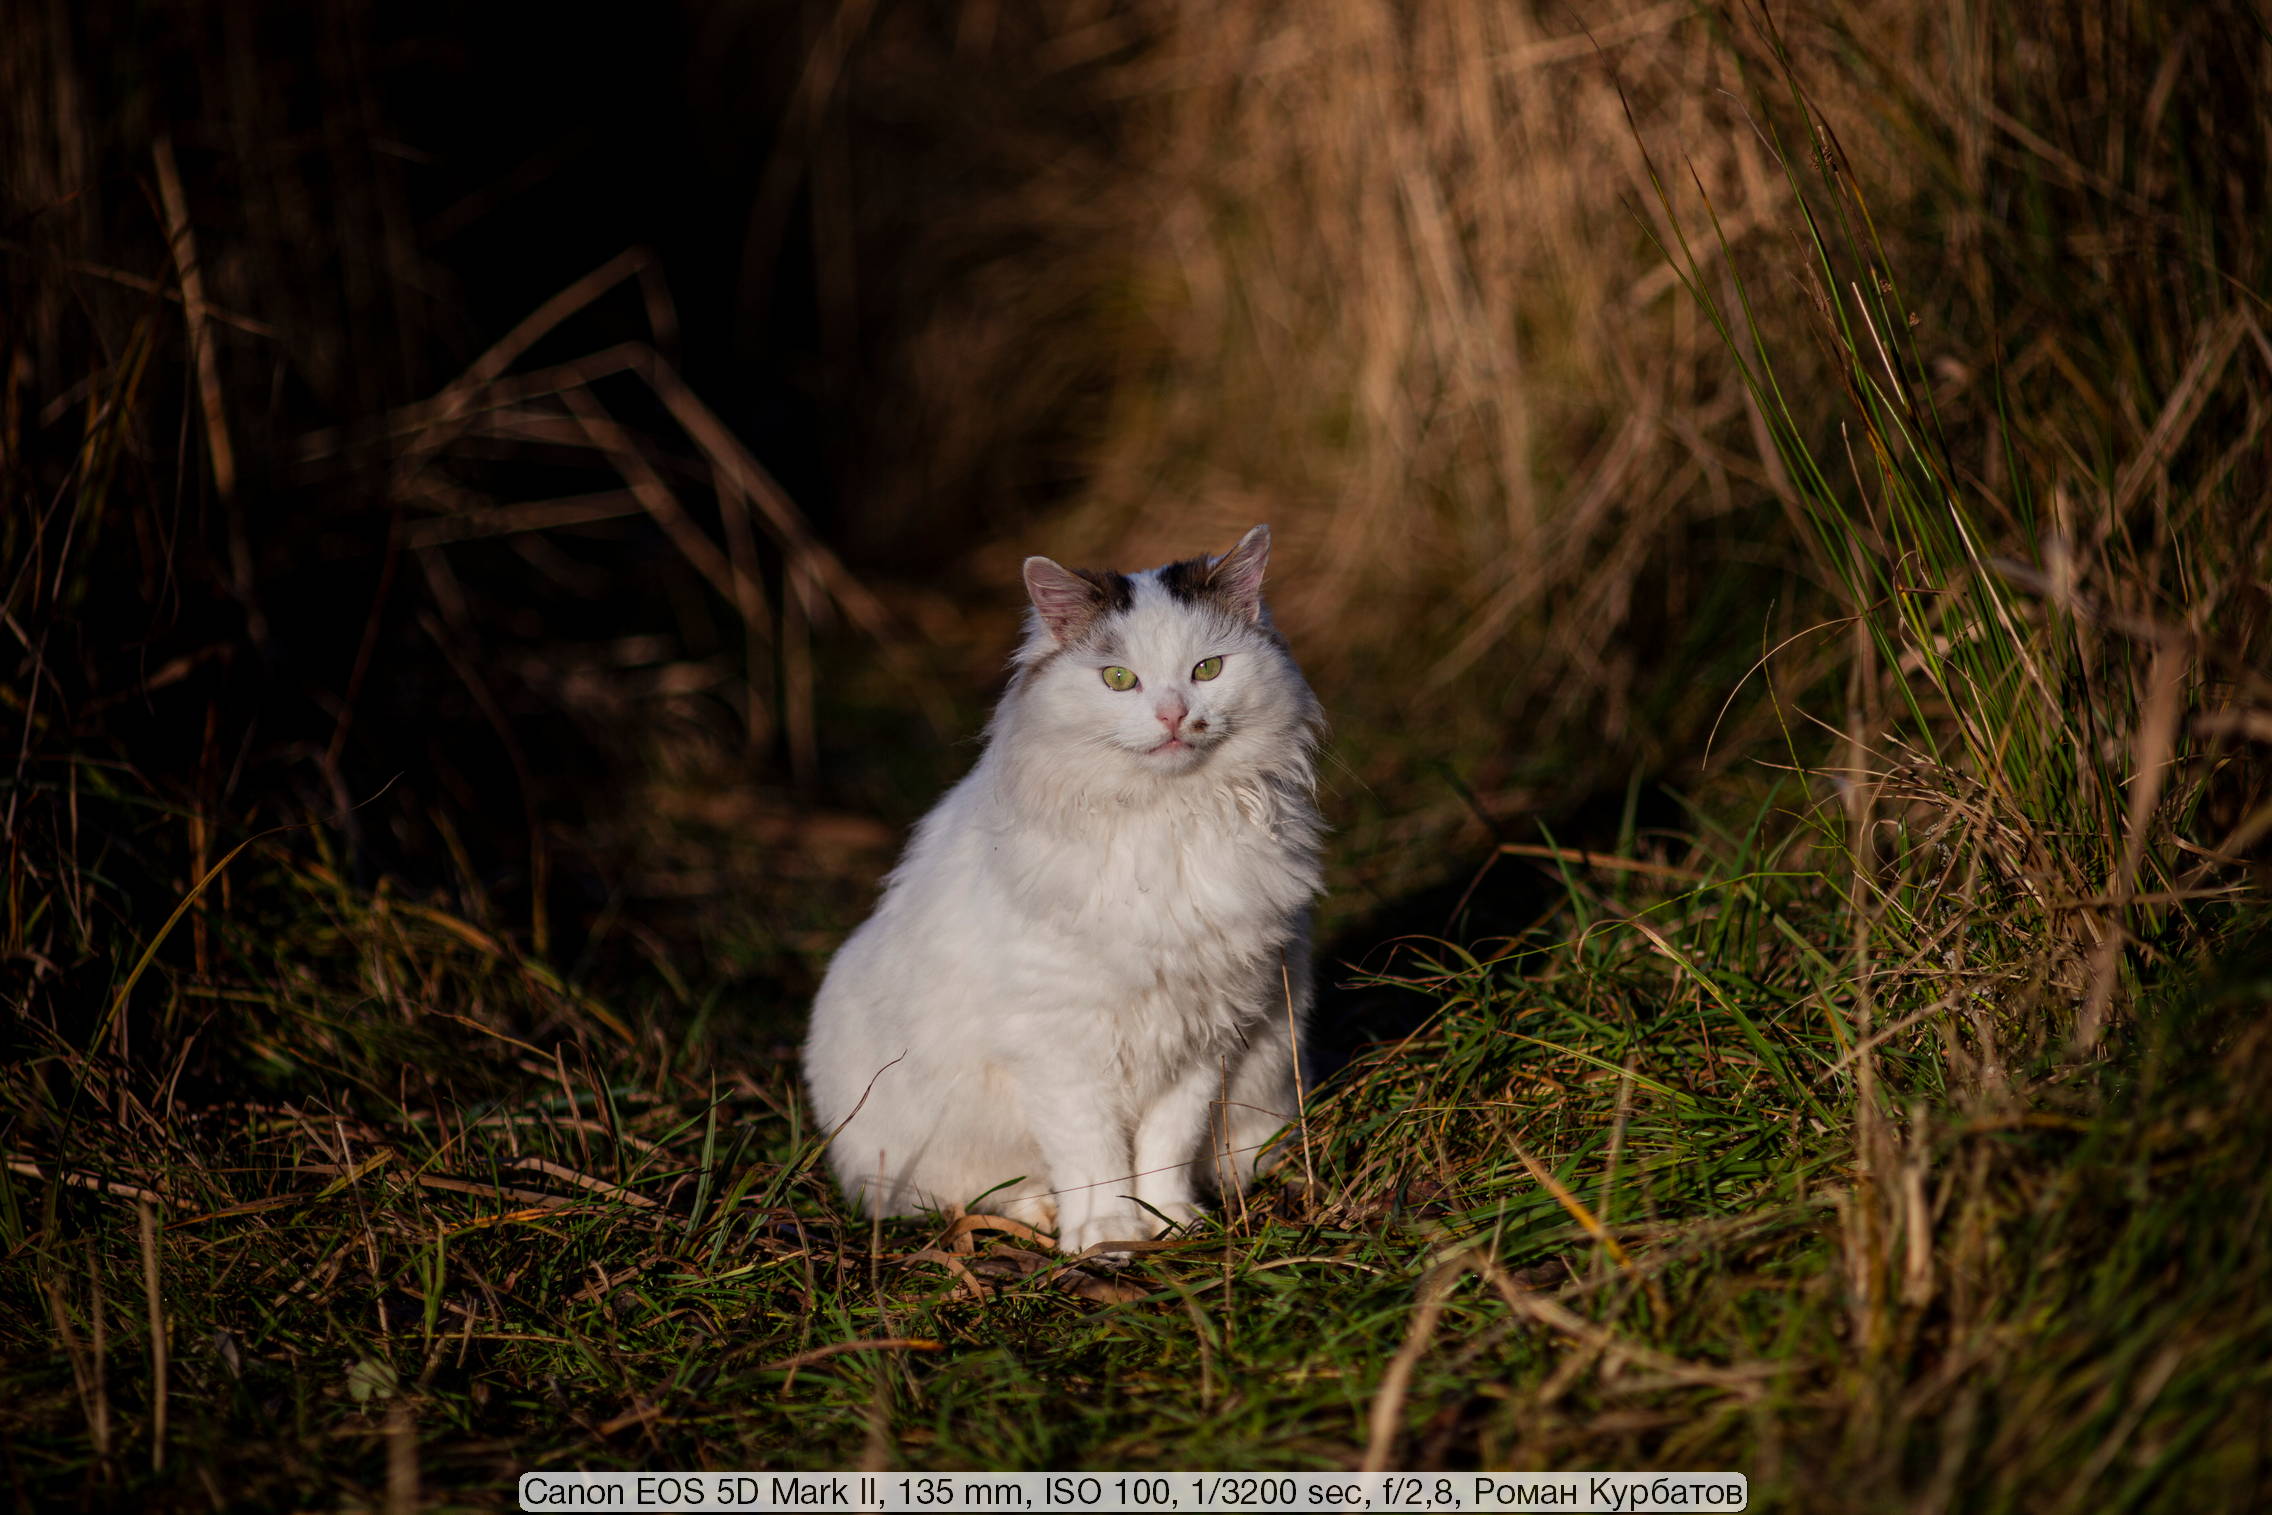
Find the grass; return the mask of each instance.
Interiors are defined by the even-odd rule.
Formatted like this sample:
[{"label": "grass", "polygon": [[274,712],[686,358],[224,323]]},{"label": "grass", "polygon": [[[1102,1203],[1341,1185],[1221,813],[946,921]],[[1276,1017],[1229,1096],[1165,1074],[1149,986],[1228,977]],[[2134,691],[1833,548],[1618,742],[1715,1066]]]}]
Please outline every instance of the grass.
[{"label": "grass", "polygon": [[[891,625],[691,392],[654,345],[518,363],[640,268],[577,286],[457,384],[309,445],[376,452],[417,520],[418,633],[398,636],[365,584],[340,659],[494,742],[484,780],[462,744],[431,744],[399,795],[349,793],[360,750],[415,752],[348,696],[280,759],[230,758],[228,685],[137,656],[117,597],[166,569],[228,601],[227,511],[166,546],[152,438],[241,426],[166,337],[196,303],[144,311],[59,419],[9,432],[8,620],[28,658],[7,692],[26,729],[7,789],[7,1040],[0,1095],[0,1456],[21,1506],[493,1506],[527,1467],[1738,1469],[1762,1508],[2096,1510],[2225,1508],[2272,1484],[2267,841],[2267,273],[2260,104],[2233,68],[2266,46],[2237,7],[2196,20],[2067,5],[2038,18],[1642,13],[1595,40],[1662,52],[1568,86],[1623,133],[1548,153],[1546,103],[1395,85],[1372,42],[1418,78],[1468,22],[1528,47],[1527,19],[1455,4],[1388,38],[1355,0],[1278,87],[1207,74],[1145,106],[1196,194],[1243,184],[1259,198],[1187,243],[1190,306],[1142,361],[1066,534],[1120,540],[1131,480],[1175,468],[1360,465],[1313,535],[1385,555],[1380,587],[1411,644],[1350,613],[1319,659],[1345,686],[1339,882],[1337,1007],[1376,1032],[1312,1098],[1305,1146],[1237,1207],[1116,1272],[1079,1265],[981,1217],[878,1224],[844,1213],[800,1104],[793,1051],[806,989],[904,822],[949,771],[998,645],[919,586],[890,601],[930,642]],[[1581,448],[1542,473],[1453,361],[1430,398],[1352,409],[1330,370],[1289,367],[1334,291],[1363,290],[1341,373],[1458,345],[1459,302],[1405,309],[1381,279],[1446,248],[1486,306],[1576,247],[1418,190],[1487,137],[1557,195],[1620,162],[1622,231],[1666,276],[1613,299],[1614,258],[1559,286],[1629,336],[1664,335],[1646,446]],[[567,641],[573,586],[633,542],[659,543],[674,638]],[[560,729],[592,730],[639,800],[579,828],[537,803]],[[591,516],[524,554],[457,544],[532,476]],[[1410,220],[1304,246],[1288,232],[1318,202],[1396,192]],[[1732,591],[1666,556],[1750,535],[1767,568]],[[1236,55],[1211,33],[1117,54],[1107,73]],[[1677,484],[1619,524],[1586,513],[1653,468]],[[1289,126],[1341,89],[1360,104],[1314,140]],[[489,629],[497,604],[562,618],[517,642]],[[1604,773],[1654,744],[1678,755],[1622,789]],[[1246,330],[1205,289],[1281,303]],[[1529,351],[1579,372],[1588,326]],[[1407,520],[1361,482],[1395,477],[1421,497]],[[1249,135],[1252,160],[1200,152],[1225,121]],[[1566,525],[1569,554],[1533,571],[1521,553]],[[572,720],[544,727],[517,704],[546,688]],[[1514,830],[1529,811],[1582,814],[1575,832]],[[561,878],[636,876],[579,906]],[[1492,671],[1542,627],[1532,664]]]},{"label": "grass", "polygon": [[[272,841],[245,853],[240,897],[290,908],[287,951],[268,920],[212,921],[210,980],[136,999],[130,1036],[171,1048],[187,1022],[243,1060],[221,1097],[50,1041],[11,1063],[12,1150],[44,1153],[0,1182],[0,1227],[11,1253],[8,1441],[18,1485],[36,1506],[74,1499],[382,1504],[400,1457],[430,1491],[479,1500],[524,1466],[1344,1467],[1371,1453],[1388,1466],[1744,1467],[1761,1499],[1811,1508],[1870,1478],[1899,1506],[2119,1508],[2211,1502],[2261,1474],[2266,1335],[2262,1080],[2272,1053],[2255,1014],[2260,966],[2140,1007],[2154,1029],[2113,1058],[2000,1104],[1952,1092],[1933,1037],[1898,1039],[1880,1059],[1879,1087],[1903,1091],[1880,1164],[1858,1153],[1840,876],[1740,837],[1663,861],[1675,888],[1574,870],[1566,906],[1539,930],[1479,950],[1421,948],[1384,987],[1410,996],[1428,1019],[1361,1058],[1316,1103],[1312,1190],[1292,1163],[1236,1215],[1115,1275],[1072,1266],[1000,1231],[850,1219],[818,1173],[784,1063],[660,1003],[619,1021],[456,914],[389,895],[361,896]],[[143,1283],[155,1267],[170,1350],[158,1376]]]}]

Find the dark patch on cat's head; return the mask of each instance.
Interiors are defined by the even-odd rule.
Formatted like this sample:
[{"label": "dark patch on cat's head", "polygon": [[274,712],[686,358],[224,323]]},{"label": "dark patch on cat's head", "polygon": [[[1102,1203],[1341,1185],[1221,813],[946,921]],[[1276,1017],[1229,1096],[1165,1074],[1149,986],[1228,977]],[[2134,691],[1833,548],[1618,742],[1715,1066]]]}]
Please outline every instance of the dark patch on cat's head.
[{"label": "dark patch on cat's head", "polygon": [[1173,563],[1157,571],[1157,581],[1165,591],[1180,602],[1193,605],[1207,604],[1226,609],[1243,621],[1258,622],[1262,619],[1261,591],[1271,538],[1267,526],[1258,525],[1250,530],[1231,551],[1219,556],[1203,555]]},{"label": "dark patch on cat's head", "polygon": [[1202,555],[1170,564],[1158,570],[1158,582],[1171,596],[1184,603],[1195,604],[1210,595],[1209,572],[1215,563],[1211,555]]}]

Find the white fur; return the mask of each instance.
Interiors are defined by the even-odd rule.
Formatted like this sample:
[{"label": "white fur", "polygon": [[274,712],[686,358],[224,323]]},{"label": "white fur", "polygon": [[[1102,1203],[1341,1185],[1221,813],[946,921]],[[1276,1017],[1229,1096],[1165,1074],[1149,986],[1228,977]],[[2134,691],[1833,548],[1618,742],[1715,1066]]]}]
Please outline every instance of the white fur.
[{"label": "white fur", "polygon": [[[835,1131],[829,1157],[848,1195],[893,1214],[959,1204],[1056,1227],[1064,1251],[1151,1235],[1195,1215],[1202,1181],[1230,1194],[1250,1183],[1269,1138],[1297,1117],[1293,1033],[1310,1008],[1308,910],[1321,884],[1312,762],[1321,712],[1258,602],[1267,531],[1258,527],[1229,556],[1254,576],[1243,615],[1235,596],[1195,605],[1173,598],[1154,572],[1131,576],[1132,605],[1062,637],[1034,612],[978,764],[919,824],[875,911],[838,952],[815,1003],[804,1069],[818,1119]],[[1190,747],[1157,751],[1177,700]],[[1136,672],[1140,688],[1116,693],[1099,674],[1113,664]],[[1037,558],[1027,572],[1038,602],[1055,565]],[[1194,680],[1195,664],[1222,655],[1218,678]]]}]

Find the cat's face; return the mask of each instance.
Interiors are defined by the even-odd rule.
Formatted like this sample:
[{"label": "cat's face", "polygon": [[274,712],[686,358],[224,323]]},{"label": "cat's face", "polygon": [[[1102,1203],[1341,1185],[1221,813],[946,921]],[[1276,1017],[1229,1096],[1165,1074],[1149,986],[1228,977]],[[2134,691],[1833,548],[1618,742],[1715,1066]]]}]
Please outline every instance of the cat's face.
[{"label": "cat's face", "polygon": [[1024,571],[1035,614],[1021,660],[1026,666],[1027,709],[1056,736],[1089,754],[1165,777],[1199,770],[1223,752],[1306,739],[1315,717],[1314,701],[1262,609],[1261,590],[1269,543],[1267,527],[1255,527],[1231,552],[1132,575],[1068,571],[1047,558],[1029,558]]}]

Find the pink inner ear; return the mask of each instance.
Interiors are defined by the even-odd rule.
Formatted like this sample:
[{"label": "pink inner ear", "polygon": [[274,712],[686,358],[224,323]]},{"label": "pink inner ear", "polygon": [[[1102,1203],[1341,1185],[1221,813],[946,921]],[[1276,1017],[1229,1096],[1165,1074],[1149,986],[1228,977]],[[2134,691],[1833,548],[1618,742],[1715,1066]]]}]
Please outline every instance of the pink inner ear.
[{"label": "pink inner ear", "polygon": [[1102,595],[1095,585],[1044,556],[1029,557],[1024,566],[1024,577],[1030,599],[1054,639],[1062,644],[1073,638],[1088,625],[1102,606]]},{"label": "pink inner ear", "polygon": [[1258,525],[1250,530],[1232,550],[1216,561],[1209,573],[1209,582],[1248,620],[1260,619],[1262,592],[1270,545],[1270,535],[1268,526]]}]

